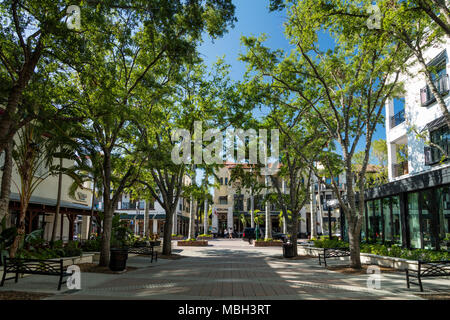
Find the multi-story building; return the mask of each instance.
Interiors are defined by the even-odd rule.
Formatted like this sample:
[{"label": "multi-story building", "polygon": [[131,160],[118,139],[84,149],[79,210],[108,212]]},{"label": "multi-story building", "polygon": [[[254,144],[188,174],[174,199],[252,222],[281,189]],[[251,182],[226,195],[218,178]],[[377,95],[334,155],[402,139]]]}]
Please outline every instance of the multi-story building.
[{"label": "multi-story building", "polygon": [[[388,160],[389,184],[366,191],[366,214],[362,232],[364,238],[382,241],[391,241],[409,248],[449,249],[450,239],[450,171],[448,157],[450,131],[443,117],[443,113],[426,83],[425,77],[418,62],[410,66],[408,74],[402,75],[401,79],[404,83],[404,94],[387,102],[386,109],[386,133],[388,152]],[[436,72],[433,76],[434,82],[444,99],[447,106],[450,104],[449,85],[448,79],[450,42],[447,38],[443,43],[437,43],[425,51],[424,56],[429,66],[433,66]],[[433,144],[441,146],[445,153],[433,146]]]},{"label": "multi-story building", "polygon": [[[129,226],[133,229],[136,235],[144,235],[144,215],[146,211],[146,200],[133,200],[129,194],[122,194],[118,203],[115,209],[115,213],[119,213],[121,220],[127,221]],[[160,237],[163,234],[166,214],[165,211],[158,201],[153,199],[149,201],[148,214],[148,230],[147,234],[158,234]],[[180,196],[174,217],[172,233],[186,235],[188,234],[189,214],[189,208],[188,201]]]},{"label": "multi-story building", "polygon": [[[65,241],[71,240],[76,238],[87,239],[91,212],[92,196],[92,188],[91,183],[85,183],[84,188],[78,188],[75,193],[75,197],[69,196],[69,189],[74,181],[69,177],[63,174],[62,179],[60,210],[60,215],[56,221],[57,224],[55,238],[57,240],[61,239]],[[42,165],[36,170],[34,180],[40,183],[33,192],[29,202],[25,220],[25,232],[27,233],[39,229],[44,229],[43,235],[45,240],[50,240],[52,235],[53,229],[54,217],[56,210],[56,204],[58,180],[58,175],[47,175],[49,169]],[[18,218],[20,207],[20,195],[21,181],[16,164],[13,160],[11,191],[9,207],[9,218],[6,224],[15,225],[18,223]],[[63,167],[69,167],[73,165],[73,160],[63,159]],[[4,151],[0,156],[0,168],[4,168]],[[59,159],[55,159],[55,163],[59,163]],[[0,182],[2,177],[0,173]]]},{"label": "multi-story building", "polygon": [[[251,224],[250,218],[251,216],[251,190],[242,187],[239,181],[231,182],[231,174],[232,170],[236,165],[235,163],[225,162],[223,167],[220,168],[216,173],[219,179],[219,187],[214,188],[214,199],[212,219],[212,228],[216,230],[219,235],[223,235],[224,231],[231,228],[234,232],[241,233],[244,229],[244,224],[241,218],[243,214],[247,221],[245,224],[248,228]],[[283,225],[279,218],[280,210],[275,203],[271,203],[270,208],[272,231],[277,232],[283,232]],[[258,194],[254,192],[253,197],[253,210],[259,210],[261,215],[265,213],[265,207],[263,200],[265,188]],[[306,234],[306,222],[300,222],[299,228],[298,232]],[[268,179],[269,192],[275,192],[271,179]],[[258,177],[260,185],[265,183],[265,177]],[[301,213],[303,220],[306,221],[306,210],[302,210]],[[247,170],[251,170],[251,165],[243,167]],[[280,180],[278,185],[283,185],[284,181]],[[288,187],[284,190],[288,193]],[[264,227],[265,221],[261,226]]]}]

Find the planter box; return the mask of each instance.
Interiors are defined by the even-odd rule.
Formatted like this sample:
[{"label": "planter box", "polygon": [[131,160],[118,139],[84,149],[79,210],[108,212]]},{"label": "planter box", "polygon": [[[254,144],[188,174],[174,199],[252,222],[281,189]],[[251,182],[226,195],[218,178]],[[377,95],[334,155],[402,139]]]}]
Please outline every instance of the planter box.
[{"label": "planter box", "polygon": [[278,241],[254,241],[254,246],[257,247],[281,247],[283,243],[284,242]]},{"label": "planter box", "polygon": [[208,241],[206,240],[197,240],[195,241],[178,241],[177,244],[179,246],[208,246]]}]

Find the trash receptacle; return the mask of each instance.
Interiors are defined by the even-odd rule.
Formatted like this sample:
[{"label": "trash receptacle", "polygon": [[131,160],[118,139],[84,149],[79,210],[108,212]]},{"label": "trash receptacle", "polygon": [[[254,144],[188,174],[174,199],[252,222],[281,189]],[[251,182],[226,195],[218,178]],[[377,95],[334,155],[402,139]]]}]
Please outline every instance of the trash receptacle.
[{"label": "trash receptacle", "polygon": [[283,257],[286,258],[290,258],[294,257],[294,255],[293,244],[289,242],[287,243],[283,243]]}]

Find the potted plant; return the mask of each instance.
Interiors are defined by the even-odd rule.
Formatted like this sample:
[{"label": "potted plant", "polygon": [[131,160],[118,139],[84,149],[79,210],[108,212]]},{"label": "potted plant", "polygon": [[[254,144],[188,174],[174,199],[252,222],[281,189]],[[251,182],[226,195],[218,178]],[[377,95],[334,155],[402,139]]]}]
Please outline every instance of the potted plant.
[{"label": "potted plant", "polygon": [[128,256],[128,241],[132,233],[131,230],[124,225],[120,223],[117,224],[119,216],[118,215],[113,218],[117,217],[117,221],[113,222],[112,234],[111,238],[110,259],[109,268],[113,271],[122,271],[126,269],[126,263]]}]

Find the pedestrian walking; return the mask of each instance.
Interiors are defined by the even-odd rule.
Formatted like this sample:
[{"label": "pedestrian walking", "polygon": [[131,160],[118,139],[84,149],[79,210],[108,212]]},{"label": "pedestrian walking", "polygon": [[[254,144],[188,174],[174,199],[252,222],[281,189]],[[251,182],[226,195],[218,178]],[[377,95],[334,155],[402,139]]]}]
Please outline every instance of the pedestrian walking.
[{"label": "pedestrian walking", "polygon": [[228,236],[229,234],[229,239],[232,239],[233,237],[233,232],[231,226],[229,229]]}]

